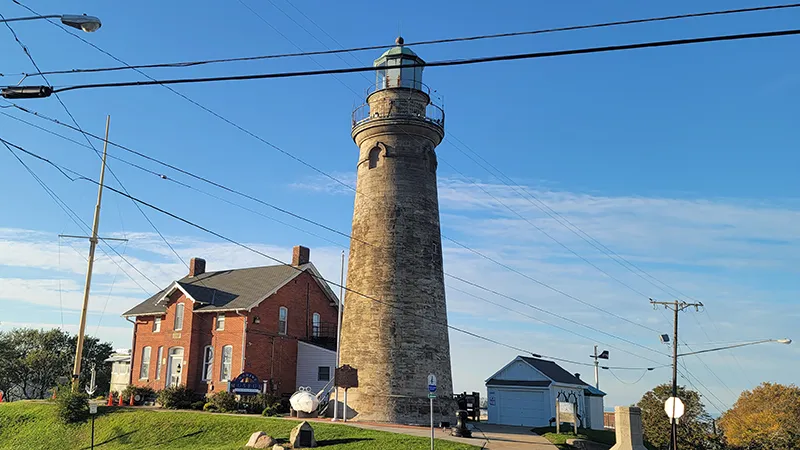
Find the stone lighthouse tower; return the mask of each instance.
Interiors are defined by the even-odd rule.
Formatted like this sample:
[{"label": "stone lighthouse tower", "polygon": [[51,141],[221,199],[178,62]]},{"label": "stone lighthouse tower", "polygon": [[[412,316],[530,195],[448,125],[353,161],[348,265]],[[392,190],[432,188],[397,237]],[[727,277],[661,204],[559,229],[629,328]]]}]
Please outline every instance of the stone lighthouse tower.
[{"label": "stone lighthouse tower", "polygon": [[384,53],[373,65],[378,68],[376,85],[369,89],[365,104],[354,110],[352,136],[359,149],[356,193],[349,260],[346,296],[342,329],[341,362],[359,370],[359,387],[349,390],[348,408],[355,411],[357,420],[403,423],[430,423],[427,377],[432,372],[438,379],[438,397],[434,403],[435,421],[454,421],[455,407],[452,397],[452,379],[445,296],[436,173],[437,161],[434,149],[444,137],[444,111],[431,102],[429,89],[422,81],[423,67],[403,67],[425,62],[397,38],[397,45]]}]

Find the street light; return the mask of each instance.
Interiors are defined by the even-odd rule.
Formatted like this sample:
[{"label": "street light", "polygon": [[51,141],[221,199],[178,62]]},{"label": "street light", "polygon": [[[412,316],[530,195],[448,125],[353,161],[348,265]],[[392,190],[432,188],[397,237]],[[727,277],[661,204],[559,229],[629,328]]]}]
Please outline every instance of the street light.
[{"label": "street light", "polygon": [[0,20],[0,23],[44,19],[60,19],[63,24],[87,32],[93,32],[99,29],[102,24],[99,18],[93,16],[83,15],[74,15],[67,14],[63,15],[55,15],[35,16],[18,18],[4,19]]},{"label": "street light", "polygon": [[679,357],[698,354],[711,352],[735,348],[773,342],[787,345],[792,343],[792,340],[788,338],[783,338],[781,339],[769,339],[726,346],[692,352],[680,354],[676,355]]}]

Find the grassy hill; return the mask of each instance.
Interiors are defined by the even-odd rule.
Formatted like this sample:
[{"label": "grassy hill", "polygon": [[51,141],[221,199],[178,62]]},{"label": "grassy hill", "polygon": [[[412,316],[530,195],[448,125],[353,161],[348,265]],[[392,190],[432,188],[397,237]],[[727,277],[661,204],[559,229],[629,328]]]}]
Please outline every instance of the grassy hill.
[{"label": "grassy hill", "polygon": [[[190,411],[172,411],[131,408],[110,408],[100,407],[95,424],[95,447],[101,450],[132,449],[242,449],[252,432],[263,431],[279,440],[287,440],[291,429],[297,425],[295,421],[244,415],[224,415]],[[0,403],[0,449],[89,449],[91,424],[65,425],[59,422],[53,405],[47,402],[20,402]],[[318,443],[326,449],[428,449],[431,443],[428,439],[324,423],[312,423]],[[443,450],[472,450],[478,448],[447,441],[437,441],[436,448]]]}]

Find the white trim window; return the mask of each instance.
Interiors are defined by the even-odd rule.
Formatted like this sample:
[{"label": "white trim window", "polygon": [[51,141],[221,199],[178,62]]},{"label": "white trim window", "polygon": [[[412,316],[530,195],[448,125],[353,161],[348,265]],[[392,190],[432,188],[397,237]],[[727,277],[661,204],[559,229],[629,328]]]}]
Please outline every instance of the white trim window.
[{"label": "white trim window", "polygon": [[278,332],[278,334],[283,335],[287,335],[288,325],[288,309],[283,306],[279,308]]},{"label": "white trim window", "polygon": [[232,345],[227,345],[222,348],[221,370],[220,373],[220,381],[227,381],[231,379],[233,355],[232,354]]},{"label": "white trim window", "polygon": [[178,331],[182,330],[184,317],[184,311],[185,305],[182,303],[178,303],[175,310],[174,327],[174,331]]},{"label": "white trim window", "polygon": [[139,379],[144,380],[148,378],[150,365],[151,355],[151,347],[147,346],[142,349],[142,353],[140,370]]},{"label": "white trim window", "polygon": [[161,378],[162,363],[163,353],[163,347],[159,345],[157,353],[156,375],[156,380],[160,380]]},{"label": "white trim window", "polygon": [[321,321],[320,314],[315,312],[312,316],[312,337],[318,338],[320,335],[320,327]]},{"label": "white trim window", "polygon": [[225,328],[225,314],[223,313],[219,313],[216,317],[216,325],[215,330],[218,331],[223,331]]},{"label": "white trim window", "polygon": [[202,381],[208,381],[212,380],[213,374],[213,364],[214,352],[212,346],[206,346],[204,350],[203,370],[202,375]]},{"label": "white trim window", "polygon": [[155,317],[154,319],[152,332],[157,333],[155,332],[160,332],[161,328],[161,317]]}]

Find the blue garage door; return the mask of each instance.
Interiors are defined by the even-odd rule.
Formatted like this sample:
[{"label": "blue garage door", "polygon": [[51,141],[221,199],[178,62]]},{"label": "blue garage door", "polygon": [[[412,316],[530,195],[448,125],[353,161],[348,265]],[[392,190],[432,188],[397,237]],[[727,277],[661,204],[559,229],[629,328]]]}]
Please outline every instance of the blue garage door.
[{"label": "blue garage door", "polygon": [[507,425],[524,426],[546,426],[548,422],[545,411],[545,392],[516,391],[506,390],[497,390],[499,419],[498,423]]}]

